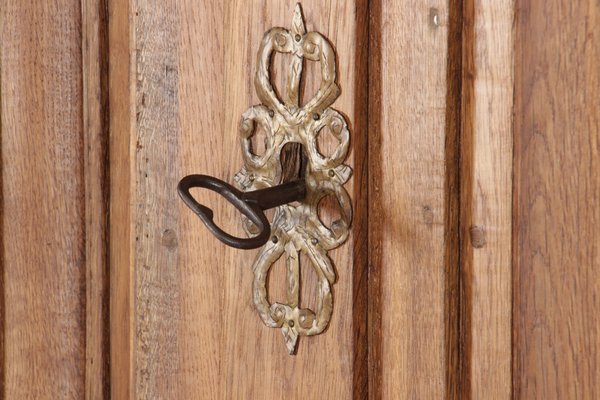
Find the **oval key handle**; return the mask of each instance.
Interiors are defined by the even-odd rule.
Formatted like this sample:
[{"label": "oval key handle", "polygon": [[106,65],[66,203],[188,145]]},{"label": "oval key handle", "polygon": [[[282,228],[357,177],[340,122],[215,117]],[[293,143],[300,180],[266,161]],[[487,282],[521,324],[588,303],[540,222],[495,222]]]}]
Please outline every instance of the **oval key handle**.
[{"label": "oval key handle", "polygon": [[[265,210],[304,199],[306,192],[306,185],[303,179],[264,189],[248,192],[242,192],[226,182],[211,176],[203,175],[188,175],[181,180],[178,185],[178,194],[185,203],[204,223],[212,234],[225,244],[229,246],[241,249],[254,249],[262,246],[268,241],[271,234],[270,224],[263,210]],[[190,188],[204,188],[216,192],[222,196],[238,210],[257,226],[260,234],[249,238],[238,238],[224,231],[213,221],[213,210],[199,203],[190,193]]]}]

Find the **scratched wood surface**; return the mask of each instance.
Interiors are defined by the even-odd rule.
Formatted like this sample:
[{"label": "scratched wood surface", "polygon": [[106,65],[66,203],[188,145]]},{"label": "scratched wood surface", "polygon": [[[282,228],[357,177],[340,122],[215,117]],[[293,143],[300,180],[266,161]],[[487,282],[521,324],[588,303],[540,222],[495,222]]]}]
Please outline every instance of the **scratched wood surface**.
[{"label": "scratched wood surface", "polygon": [[457,150],[460,108],[460,2],[414,0],[403,2],[381,0],[374,2],[371,14],[370,95],[369,132],[370,214],[369,219],[370,297],[375,303],[370,305],[370,393],[376,398],[392,399],[407,398],[457,398],[458,319],[457,314],[458,279]]},{"label": "scratched wood surface", "polygon": [[[127,368],[113,375],[113,394],[142,398],[332,398],[362,398],[366,393],[366,347],[365,324],[366,298],[364,206],[365,165],[366,145],[352,152],[347,162],[355,168],[354,180],[348,186],[356,210],[353,233],[347,243],[332,254],[339,277],[334,287],[334,313],[328,330],[323,335],[301,339],[296,357],[287,355],[280,331],[265,327],[256,314],[252,301],[252,262],[255,252],[230,249],[216,240],[176,196],[176,184],[186,173],[205,173],[231,182],[242,163],[237,133],[240,116],[250,106],[258,103],[253,84],[257,50],[264,32],[272,26],[290,27],[295,1],[169,2],[136,0],[127,7],[112,1],[111,37],[117,45],[110,63],[117,75],[111,76],[111,111],[115,103],[117,115],[111,113],[111,141],[123,175],[111,166],[111,208],[128,221],[130,228],[115,230],[116,241],[111,240],[111,262],[119,262],[121,272],[113,265],[112,317],[125,323],[113,326],[123,335],[111,343],[113,364]],[[343,94],[333,106],[348,116],[355,145],[364,144],[366,116],[362,111],[366,103],[366,2],[327,1],[302,2],[308,29],[321,31],[334,44],[338,57],[338,75]],[[237,234],[241,232],[238,214],[223,202],[202,192],[196,194],[215,210],[216,219]],[[306,294],[315,296],[315,275],[306,274]],[[134,273],[125,271],[130,260]],[[270,281],[271,288],[284,283]],[[130,67],[122,56],[130,57]]]},{"label": "scratched wood surface", "polygon": [[514,288],[514,398],[527,399],[592,399],[600,397],[600,224],[600,145],[600,5],[597,1],[582,0],[566,3],[556,0],[541,2],[517,1],[517,19],[515,77],[515,103]]},{"label": "scratched wood surface", "polygon": [[512,232],[512,127],[514,44],[512,32],[514,15],[513,0],[494,1],[464,0],[462,107],[461,166],[460,222],[461,246],[461,392],[463,398],[511,399],[511,296],[512,256],[511,252]]},{"label": "scratched wood surface", "polygon": [[83,398],[85,394],[86,356],[86,226],[84,170],[84,148],[82,104],[82,27],[80,2],[73,0],[54,0],[50,1],[2,1],[0,5],[0,59],[2,190],[2,324],[2,399],[50,399]]}]

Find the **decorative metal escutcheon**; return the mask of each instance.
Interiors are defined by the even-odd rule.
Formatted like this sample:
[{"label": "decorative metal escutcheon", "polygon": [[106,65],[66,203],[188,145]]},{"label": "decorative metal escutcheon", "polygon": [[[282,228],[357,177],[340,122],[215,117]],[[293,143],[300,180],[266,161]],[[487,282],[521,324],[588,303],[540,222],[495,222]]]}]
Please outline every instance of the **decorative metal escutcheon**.
[{"label": "decorative metal escutcheon", "polygon": [[[213,177],[202,175],[189,175],[179,182],[178,191],[182,199],[202,220],[213,234],[227,245],[244,249],[261,248],[254,262],[253,301],[262,321],[269,327],[281,329],[288,352],[294,355],[299,336],[319,335],[326,329],[332,316],[333,300],[331,288],[337,278],[328,251],[338,247],[347,239],[352,218],[351,200],[343,186],[351,176],[352,169],[344,164],[349,148],[350,135],[345,117],[330,107],[339,96],[341,90],[336,82],[336,62],[334,49],[325,37],[317,32],[307,32],[299,3],[294,10],[292,29],[272,28],[264,36],[258,52],[258,66],[254,82],[257,93],[262,104],[253,106],[242,115],[239,131],[244,165],[234,178],[238,188]],[[244,226],[249,238],[237,238],[225,232],[213,222],[212,211],[195,200],[189,192],[194,186],[216,191],[232,203],[244,215]],[[299,301],[301,252],[307,256],[318,278],[318,299],[316,310],[301,308]],[[287,303],[269,303],[267,289],[267,280],[270,269],[280,257],[285,257],[287,270],[286,281]],[[300,87],[305,59],[321,63],[321,82],[316,95],[301,107],[300,102]],[[285,91],[281,100],[273,87],[270,74],[270,64],[274,52],[292,54]],[[340,218],[328,227],[318,217],[319,202],[327,196],[335,196],[340,210]],[[339,142],[336,149],[328,156],[322,154],[317,145],[317,137],[323,129],[328,129]],[[251,138],[260,127],[266,134],[266,149],[261,156],[253,152]],[[297,175],[287,181],[292,158],[296,161]],[[270,223],[263,210],[277,208]],[[292,154],[283,148],[292,143]]]}]

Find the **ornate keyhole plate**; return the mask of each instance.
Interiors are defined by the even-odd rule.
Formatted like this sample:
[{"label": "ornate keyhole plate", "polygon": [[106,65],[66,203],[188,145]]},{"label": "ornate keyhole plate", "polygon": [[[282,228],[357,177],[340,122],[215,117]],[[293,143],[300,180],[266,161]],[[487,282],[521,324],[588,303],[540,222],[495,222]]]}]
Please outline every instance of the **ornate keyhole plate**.
[{"label": "ornate keyhole plate", "polygon": [[[327,252],[339,246],[347,239],[352,218],[351,200],[343,185],[351,177],[352,169],[343,163],[348,153],[350,134],[344,116],[330,107],[341,93],[336,80],[336,64],[334,48],[319,32],[307,32],[299,3],[294,10],[292,29],[272,28],[264,36],[258,52],[258,66],[255,78],[255,87],[262,104],[252,107],[243,114],[239,130],[244,166],[234,179],[244,192],[278,185],[282,178],[282,148],[289,143],[302,143],[307,164],[303,173],[307,188],[305,199],[299,203],[279,206],[272,221],[272,238],[261,249],[254,263],[253,301],[262,320],[268,327],[281,328],[288,352],[294,354],[299,336],[319,335],[329,324],[333,307],[332,286],[336,279],[334,268]],[[301,308],[299,303],[300,273],[300,253],[306,254],[318,278],[318,298],[316,310]],[[287,276],[286,281],[287,303],[270,303],[268,299],[267,280],[270,269],[281,256],[286,258]],[[321,81],[317,94],[301,107],[299,95],[304,59],[319,62],[321,67]],[[269,70],[273,52],[292,54],[283,100],[279,98],[273,87]],[[318,206],[321,199],[332,194],[337,200],[341,217],[327,228],[318,217]],[[317,149],[317,135],[327,127],[340,143],[330,156],[324,156]],[[250,141],[258,126],[266,133],[266,149],[263,155],[254,155]],[[252,225],[245,220],[247,234],[252,235]]]}]

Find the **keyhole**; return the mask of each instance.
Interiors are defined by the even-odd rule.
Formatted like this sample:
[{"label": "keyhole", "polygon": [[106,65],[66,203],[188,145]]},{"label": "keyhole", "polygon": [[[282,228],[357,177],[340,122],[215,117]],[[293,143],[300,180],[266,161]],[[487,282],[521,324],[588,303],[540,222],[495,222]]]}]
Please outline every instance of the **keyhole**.
[{"label": "keyhole", "polygon": [[295,143],[289,142],[282,148],[280,160],[282,167],[282,175],[280,183],[285,183],[300,179],[304,179],[308,162],[307,156],[304,151],[304,146],[300,143]]}]

